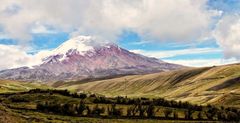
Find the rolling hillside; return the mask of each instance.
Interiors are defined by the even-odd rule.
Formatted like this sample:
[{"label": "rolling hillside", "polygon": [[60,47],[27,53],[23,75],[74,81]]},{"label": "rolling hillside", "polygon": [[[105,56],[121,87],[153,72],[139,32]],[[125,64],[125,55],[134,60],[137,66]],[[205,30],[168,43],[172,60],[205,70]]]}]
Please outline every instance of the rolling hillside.
[{"label": "rolling hillside", "polygon": [[50,88],[49,86],[37,83],[31,83],[21,82],[9,80],[0,80],[0,93],[11,92],[16,92],[25,91],[36,88],[44,88],[42,89]]},{"label": "rolling hillside", "polygon": [[165,97],[166,99],[188,101],[193,103],[204,104],[210,103],[213,104],[220,104],[229,105],[240,106],[240,64],[230,64],[232,65],[219,66],[200,68],[191,68],[183,70],[171,71],[145,75],[134,75],[103,80],[99,80],[88,82],[73,82],[53,84],[57,87],[63,89],[70,89],[70,90],[90,92],[102,94],[109,96],[117,96],[119,95],[131,97],[143,96],[150,97]]}]

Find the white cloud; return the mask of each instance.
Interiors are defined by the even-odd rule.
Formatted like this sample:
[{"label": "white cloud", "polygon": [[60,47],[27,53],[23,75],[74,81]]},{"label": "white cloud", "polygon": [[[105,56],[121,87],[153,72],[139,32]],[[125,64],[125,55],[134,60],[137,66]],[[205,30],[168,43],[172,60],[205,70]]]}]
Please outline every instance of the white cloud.
[{"label": "white cloud", "polygon": [[210,53],[214,53],[221,52],[221,49],[217,48],[192,48],[188,49],[176,50],[154,51],[138,50],[131,50],[132,52],[142,54],[146,56],[160,58],[166,58],[173,57],[181,55],[199,54]]},{"label": "white cloud", "polygon": [[4,45],[0,44],[0,56],[1,60],[0,61],[0,70],[13,68],[22,67],[24,66],[31,67],[35,65],[40,65],[38,64],[42,63],[42,58],[44,58],[49,55],[50,51],[49,50],[45,50],[41,51],[36,54],[29,54],[25,51],[23,47],[21,47],[14,45]]},{"label": "white cloud", "polygon": [[214,29],[213,36],[216,38],[217,42],[219,45],[223,50],[226,58],[232,58],[234,57],[240,59],[240,52],[239,54],[240,48],[240,15],[227,15],[223,17],[218,23],[215,30]]},{"label": "white cloud", "polygon": [[[32,25],[37,22],[45,23],[61,31],[72,33],[73,32],[77,32],[83,35],[94,35],[106,38],[110,40],[114,40],[121,33],[123,29],[129,29],[135,31],[145,38],[149,38],[161,40],[170,39],[176,41],[194,40],[203,37],[208,34],[209,29],[209,25],[213,16],[217,15],[216,12],[207,9],[206,0],[194,1],[196,0],[102,0],[77,0],[41,0],[41,3],[37,0],[26,0],[22,1],[16,0],[1,0],[0,5],[0,25],[3,25],[4,32],[12,38],[20,40],[20,43],[24,43],[32,39],[31,32],[33,29]],[[7,8],[11,8],[11,14],[5,11]],[[41,31],[47,31],[41,27]]]},{"label": "white cloud", "polygon": [[52,34],[57,33],[57,31],[50,29],[46,26],[42,24],[36,23],[36,25],[32,28],[31,32],[34,34]]},{"label": "white cloud", "polygon": [[191,0],[156,0],[154,1],[150,0],[146,0],[141,15],[143,15],[142,18],[138,19],[141,26],[141,27],[136,29],[141,34],[145,35],[148,37],[153,37],[157,39],[164,40],[184,41],[188,41],[197,40],[207,36],[209,31],[209,26],[211,22],[212,17],[216,15],[216,13],[212,11],[207,10],[206,7],[206,0],[197,1]]},{"label": "white cloud", "polygon": [[215,66],[229,64],[236,63],[240,62],[238,60],[234,59],[226,59],[228,60],[224,59],[182,59],[178,60],[165,60],[166,62],[178,64],[185,65],[185,66],[200,67]]},{"label": "white cloud", "polygon": [[23,51],[20,47],[12,45],[0,45],[0,59],[1,57],[0,64],[0,70],[3,69],[13,68],[23,66],[30,63],[31,61],[32,63],[32,59],[31,56],[30,56]]}]

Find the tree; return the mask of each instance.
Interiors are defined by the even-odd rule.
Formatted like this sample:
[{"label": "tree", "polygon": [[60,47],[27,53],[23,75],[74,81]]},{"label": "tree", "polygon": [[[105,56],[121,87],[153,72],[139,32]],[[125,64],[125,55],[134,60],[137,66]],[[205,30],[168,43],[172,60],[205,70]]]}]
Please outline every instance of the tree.
[{"label": "tree", "polygon": [[87,94],[81,93],[80,92],[79,98],[83,99],[87,98]]},{"label": "tree", "polygon": [[203,120],[203,115],[202,111],[199,111],[197,116],[198,120]]},{"label": "tree", "polygon": [[173,118],[174,116],[174,119],[178,119],[178,114],[176,110],[174,112]]},{"label": "tree", "polygon": [[223,121],[227,120],[227,115],[225,111],[223,109],[221,112],[220,110],[217,114],[218,121],[219,120],[225,120]]},{"label": "tree", "polygon": [[127,116],[130,117],[132,116],[135,117],[137,112],[137,105],[133,105],[135,106],[128,107],[127,110]]},{"label": "tree", "polygon": [[79,98],[79,95],[77,93],[73,93],[71,96],[74,98]]},{"label": "tree", "polygon": [[170,114],[171,115],[173,111],[170,109],[165,109],[164,112],[165,118],[168,118],[166,119],[170,118]]},{"label": "tree", "polygon": [[184,112],[185,114],[185,119],[193,119],[193,116],[192,115],[195,111],[191,109],[189,109]]},{"label": "tree", "polygon": [[230,121],[238,121],[239,120],[238,116],[235,112],[229,111],[228,111],[227,115],[227,119]]},{"label": "tree", "polygon": [[83,115],[84,110],[86,110],[86,106],[84,102],[82,101],[80,101],[80,103],[77,108],[77,111],[79,115]]},{"label": "tree", "polygon": [[217,108],[210,105],[207,106],[207,111],[205,111],[205,113],[207,117],[209,120],[213,120],[216,115],[218,111],[218,109]]},{"label": "tree", "polygon": [[100,108],[98,105],[98,103],[92,110],[91,114],[95,116],[100,116],[100,114],[105,112],[105,108],[104,107]]},{"label": "tree", "polygon": [[148,105],[146,112],[147,113],[147,117],[150,118],[155,117],[155,108],[153,103],[149,104],[151,105]]},{"label": "tree", "polygon": [[108,115],[113,116],[121,116],[122,114],[122,109],[120,108],[116,108],[116,104],[112,104],[111,107],[108,107]]},{"label": "tree", "polygon": [[75,115],[76,110],[74,109],[76,109],[76,105],[75,104],[71,104],[67,103],[68,104],[64,104],[63,109],[64,113],[67,115]]},{"label": "tree", "polygon": [[86,106],[87,114],[87,116],[91,116],[92,115],[92,111],[89,106]]},{"label": "tree", "polygon": [[145,114],[146,109],[140,102],[138,105],[137,111],[138,109],[139,115],[142,119],[144,116],[144,112]]}]

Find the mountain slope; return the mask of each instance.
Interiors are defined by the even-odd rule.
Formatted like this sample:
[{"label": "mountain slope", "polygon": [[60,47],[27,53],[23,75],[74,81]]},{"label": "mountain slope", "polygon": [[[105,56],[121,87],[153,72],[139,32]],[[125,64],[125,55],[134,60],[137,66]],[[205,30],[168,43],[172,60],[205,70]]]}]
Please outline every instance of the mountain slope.
[{"label": "mountain slope", "polygon": [[111,79],[106,80],[102,80],[85,83],[78,82],[78,84],[66,83],[62,85],[58,85],[58,88],[65,88],[74,90],[79,91],[88,91],[103,94],[109,96],[125,95],[134,97],[138,96],[155,97],[164,97],[168,99],[187,101],[204,104],[208,103],[215,104],[236,105],[240,106],[240,64],[234,64],[228,65],[215,67],[193,68],[186,69],[152,74],[144,75],[133,75]]},{"label": "mountain slope", "polygon": [[180,69],[184,66],[164,62],[155,58],[151,58],[130,52],[114,44],[107,42],[100,42],[93,37],[87,36],[79,36],[65,42],[57,48],[53,50],[42,60],[42,64],[34,66],[31,68],[25,67],[13,69],[8,70],[0,71],[0,78],[3,79],[19,80],[24,81],[38,81],[43,82],[56,81],[79,80],[87,78],[96,78],[103,77],[120,75],[137,74],[144,74],[171,70]]}]

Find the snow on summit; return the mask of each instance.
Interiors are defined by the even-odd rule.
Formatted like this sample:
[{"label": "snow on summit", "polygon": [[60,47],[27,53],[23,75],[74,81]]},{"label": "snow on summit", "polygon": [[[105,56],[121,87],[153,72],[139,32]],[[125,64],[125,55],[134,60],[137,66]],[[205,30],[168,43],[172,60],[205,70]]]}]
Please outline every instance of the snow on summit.
[{"label": "snow on summit", "polygon": [[106,41],[104,41],[98,42],[95,37],[89,36],[78,36],[73,38],[69,40],[68,40],[52,51],[52,53],[56,55],[59,54],[59,55],[61,54],[65,54],[70,50],[74,50],[78,51],[79,54],[84,55],[85,52],[87,51],[94,50],[95,47],[104,46],[111,45]]},{"label": "snow on summit", "polygon": [[96,38],[92,36],[79,36],[72,38],[66,41],[60,45],[60,46],[53,50],[48,53],[47,57],[44,57],[43,60],[45,63],[49,57],[57,55],[59,56],[58,60],[61,61],[66,59],[67,57],[67,55],[69,55],[73,53],[76,53],[80,55],[85,55],[88,51],[94,52],[96,48],[101,47],[105,47],[110,48],[110,45],[113,45],[107,41],[100,41]]}]

